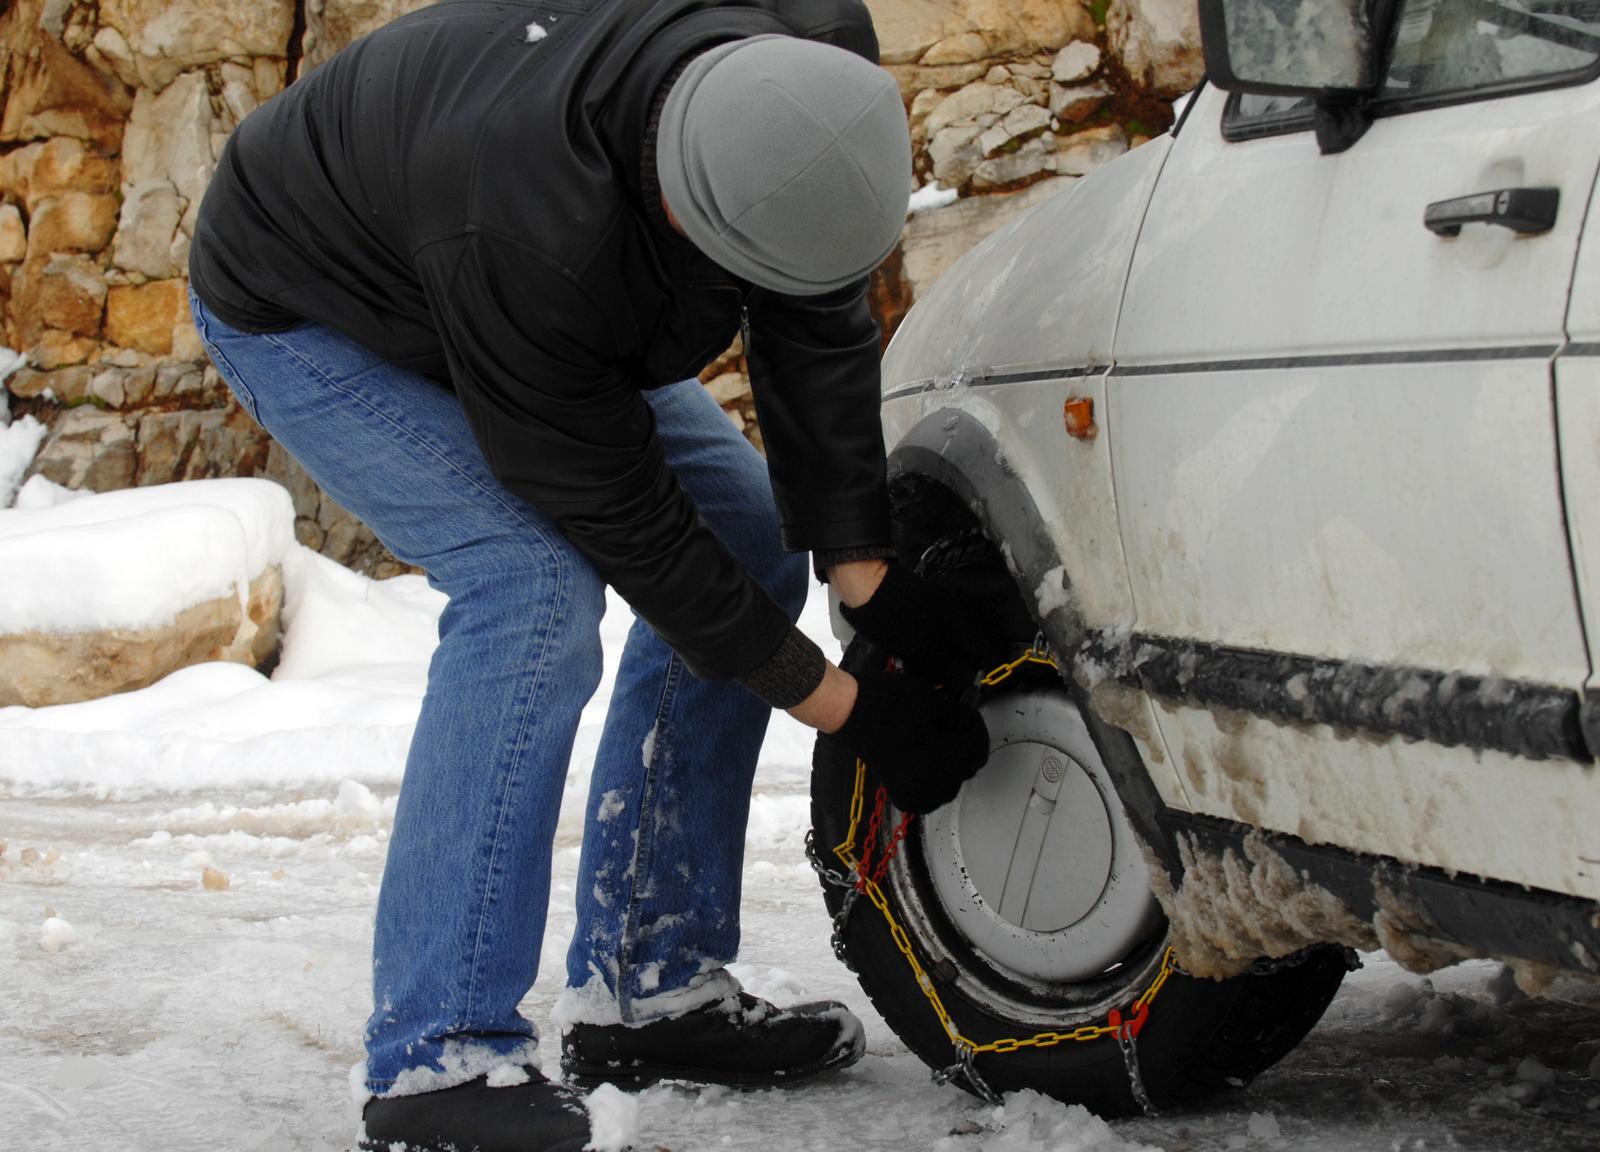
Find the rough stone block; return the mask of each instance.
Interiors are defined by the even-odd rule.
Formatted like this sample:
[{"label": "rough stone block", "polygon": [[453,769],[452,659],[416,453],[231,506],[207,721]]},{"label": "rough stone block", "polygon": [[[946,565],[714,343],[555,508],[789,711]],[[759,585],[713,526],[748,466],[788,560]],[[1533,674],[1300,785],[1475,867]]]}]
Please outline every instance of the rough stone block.
[{"label": "rough stone block", "polygon": [[107,296],[107,288],[98,265],[82,254],[57,254],[24,263],[13,285],[12,311],[24,341],[31,345],[46,328],[77,335],[93,336],[98,334]]},{"label": "rough stone block", "polygon": [[146,89],[137,94],[127,128],[122,157],[123,179],[131,187],[163,179],[173,185],[184,205],[179,224],[186,235],[192,235],[201,199],[215,167],[212,145],[212,132],[216,123],[205,78],[201,73],[187,73],[177,78],[157,95]]},{"label": "rough stone block", "polygon": [[1097,45],[1086,41],[1076,40],[1062,47],[1053,60],[1051,68],[1051,77],[1057,84],[1070,85],[1087,78],[1100,68],[1101,52]]},{"label": "rough stone block", "polygon": [[1193,88],[1204,73],[1196,0],[1112,0],[1105,19],[1110,49],[1136,84],[1163,98],[1173,98]]},{"label": "rough stone block", "polygon": [[60,252],[94,253],[107,246],[115,232],[119,207],[116,196],[69,191],[42,201],[32,213],[28,231],[28,254],[37,258]]},{"label": "rough stone block", "polygon": [[6,381],[6,386],[12,394],[20,398],[29,399],[45,396],[67,407],[84,403],[88,397],[95,369],[85,365],[46,371],[31,367],[20,369]]},{"label": "rough stone block", "polygon": [[977,31],[964,31],[940,40],[926,51],[919,62],[929,65],[939,65],[983,62],[993,57],[989,39]]},{"label": "rough stone block", "polygon": [[935,178],[946,187],[958,187],[966,181],[984,158],[984,153],[978,142],[983,130],[978,124],[947,127],[931,137],[928,152]]},{"label": "rough stone block", "polygon": [[306,7],[306,32],[302,62],[302,71],[323,62],[352,41],[400,16],[423,6],[432,0],[308,0]]},{"label": "rough stone block", "polygon": [[1033,178],[1046,171],[1051,165],[1051,151],[1042,140],[1035,139],[1027,142],[1016,152],[988,159],[979,165],[972,178],[973,188],[981,191],[1017,184]]},{"label": "rough stone block", "polygon": [[137,447],[139,456],[138,483],[142,486],[186,480],[260,474],[268,455],[267,437],[236,405],[228,408],[148,412],[138,418]]},{"label": "rough stone block", "polygon": [[[1078,0],[867,0],[878,35],[882,60],[888,65],[992,60],[1010,55],[1026,55],[1055,49],[1073,39],[1093,39],[1096,31],[1092,17]],[[977,74],[981,76],[990,65],[984,63]]]},{"label": "rough stone block", "polygon": [[252,580],[245,606],[241,609],[239,596],[231,594],[182,610],[169,625],[140,629],[116,629],[64,634],[33,632],[0,635],[0,707],[12,705],[35,707],[78,702],[147,686],[177,670],[198,663],[221,660],[261,667],[274,656],[280,646],[283,585],[280,569],[273,564]]},{"label": "rough stone block", "polygon": [[[144,87],[159,89],[173,81],[182,71],[232,57],[286,57],[295,9],[291,0],[101,0],[98,13],[101,29],[111,28],[121,35],[131,66]],[[97,36],[96,45],[109,56],[119,51],[114,43],[109,52]]]},{"label": "rough stone block", "polygon": [[113,253],[113,265],[151,280],[167,279],[181,275],[183,270],[174,260],[174,241],[179,229],[182,207],[176,187],[168,179],[158,178],[129,186],[125,191]]},{"label": "rough stone block", "polygon": [[13,204],[0,204],[0,263],[9,263],[19,261],[25,256],[27,243],[26,232],[18,207]]},{"label": "rough stone block", "polygon": [[720,406],[727,408],[750,398],[750,383],[741,371],[724,372],[704,384],[707,390]]},{"label": "rough stone block", "polygon": [[121,285],[110,288],[106,302],[106,337],[112,343],[158,356],[169,355],[173,349],[174,326],[187,315],[187,299],[184,281],[175,279],[150,282],[142,285]]},{"label": "rough stone block", "polygon": [[78,59],[45,29],[43,17],[49,0],[14,0],[7,10],[0,11],[0,60],[7,61],[6,82],[0,85],[4,105],[0,115],[0,143],[26,142],[64,135],[91,143],[103,154],[113,154],[119,146],[130,97],[122,84]]},{"label": "rough stone block", "polygon": [[74,191],[100,195],[111,194],[117,190],[118,168],[116,162],[89,149],[82,141],[67,137],[57,137],[47,141],[31,144],[0,155],[0,191],[19,201],[31,216],[42,201]]},{"label": "rough stone block", "polygon": [[1109,89],[1097,84],[1069,87],[1053,84],[1051,88],[1049,108],[1051,115],[1066,123],[1078,123],[1091,116],[1102,107],[1112,94]]},{"label": "rough stone block", "polygon": [[59,416],[29,470],[29,475],[39,474],[54,482],[70,488],[86,488],[96,491],[109,491],[132,486],[137,466],[135,434],[125,417],[113,412],[103,412],[87,406],[70,409]]}]

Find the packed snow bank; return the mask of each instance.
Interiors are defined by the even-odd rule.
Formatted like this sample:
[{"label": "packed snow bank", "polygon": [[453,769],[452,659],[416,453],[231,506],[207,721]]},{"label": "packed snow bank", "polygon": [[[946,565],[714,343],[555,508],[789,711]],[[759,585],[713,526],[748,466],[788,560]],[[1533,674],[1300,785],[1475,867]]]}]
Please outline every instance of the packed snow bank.
[{"label": "packed snow bank", "polygon": [[4,574],[6,594],[0,601],[0,634],[27,632],[74,633],[116,628],[137,629],[166,625],[186,608],[232,594],[247,596],[250,582],[271,565],[281,565],[294,544],[294,513],[289,494],[277,484],[251,478],[195,481],[105,493],[34,509],[0,511],[0,573]]},{"label": "packed snow bank", "polygon": [[30,415],[9,424],[0,412],[0,511],[10,507],[23,477],[46,433],[47,427]]},{"label": "packed snow bank", "polygon": [[3,386],[5,380],[26,363],[24,355],[0,346],[0,510],[10,507],[22,478],[46,433],[45,426],[29,415],[14,423],[10,417],[8,396]]},{"label": "packed snow bank", "polygon": [[93,497],[95,493],[89,490],[74,490],[55,483],[44,476],[36,474],[23,483],[16,493],[13,506],[17,510],[37,511],[75,500]]},{"label": "packed snow bank", "polygon": [[[398,782],[426,682],[426,671],[445,598],[414,575],[376,583],[298,545],[283,546],[258,524],[254,534],[240,530],[232,563],[273,556],[282,566],[286,588],[283,618],[287,635],[282,658],[271,680],[241,664],[213,663],[186,668],[145,689],[68,706],[0,709],[0,782],[16,793],[115,795],[122,798],[154,792],[292,785],[392,784]],[[248,486],[232,507],[243,515],[270,485],[219,481],[205,483]],[[55,510],[61,515],[132,491],[96,496]],[[101,538],[102,528],[83,526],[73,529],[87,539]],[[275,516],[276,496],[263,502]]]}]

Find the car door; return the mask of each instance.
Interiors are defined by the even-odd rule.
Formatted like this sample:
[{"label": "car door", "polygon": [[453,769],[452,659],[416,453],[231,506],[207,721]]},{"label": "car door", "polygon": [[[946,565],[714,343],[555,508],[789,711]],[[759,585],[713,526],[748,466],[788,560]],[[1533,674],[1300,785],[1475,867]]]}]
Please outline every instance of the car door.
[{"label": "car door", "polygon": [[[1167,703],[1159,722],[1195,811],[1368,852],[1560,890],[1597,892],[1579,859],[1580,821],[1596,816],[1575,695],[1590,672],[1563,516],[1552,379],[1578,243],[1600,152],[1600,20],[1586,0],[1403,0],[1372,126],[1343,153],[1320,153],[1307,109],[1206,90],[1183,129],[1162,173],[1135,253],[1108,384],[1115,490],[1138,620],[1135,650],[1145,680]],[[1548,201],[1548,188],[1559,195],[1553,218],[1510,227],[1468,222],[1453,236],[1425,225],[1430,207],[1488,192],[1514,192],[1466,208]]]},{"label": "car door", "polygon": [[[1582,713],[1585,734],[1591,748],[1600,747],[1600,637],[1600,238],[1594,234],[1598,190],[1590,200],[1589,225],[1580,248],[1567,317],[1567,342],[1556,360],[1556,398],[1565,507],[1580,605],[1589,640],[1590,670]],[[1600,829],[1581,858],[1587,874],[1600,873]]]}]

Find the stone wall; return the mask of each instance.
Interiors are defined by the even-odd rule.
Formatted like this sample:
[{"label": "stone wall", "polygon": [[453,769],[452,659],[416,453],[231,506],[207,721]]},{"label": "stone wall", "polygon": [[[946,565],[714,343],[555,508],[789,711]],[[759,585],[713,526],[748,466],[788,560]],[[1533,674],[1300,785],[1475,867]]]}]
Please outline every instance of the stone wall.
[{"label": "stone wall", "polygon": [[[329,499],[239,409],[206,359],[188,318],[183,273],[199,202],[226,137],[250,110],[354,38],[419,5],[412,0],[12,0],[0,21],[0,344],[26,352],[30,366],[9,379],[13,413],[33,413],[51,428],[32,469],[62,484],[99,490],[213,476],[262,475],[282,482],[294,494],[299,538],[346,564],[380,575],[401,570],[366,529]],[[901,86],[912,125],[917,179],[961,190],[962,201],[915,218],[902,248],[876,277],[874,300],[888,333],[935,271],[1017,209],[1017,191],[1035,183],[1073,179],[1168,127],[1171,99],[1200,75],[1194,0],[870,0],[886,64]],[[703,374],[715,397],[760,445],[737,345]]]}]

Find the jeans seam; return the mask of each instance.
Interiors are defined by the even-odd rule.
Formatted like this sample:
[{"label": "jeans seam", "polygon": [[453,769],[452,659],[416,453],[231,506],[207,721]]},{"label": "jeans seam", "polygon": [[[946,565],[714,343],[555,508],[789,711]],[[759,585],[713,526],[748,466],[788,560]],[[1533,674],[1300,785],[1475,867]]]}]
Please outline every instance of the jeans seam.
[{"label": "jeans seam", "polygon": [[465,1009],[466,1018],[470,1021],[475,1005],[490,909],[497,898],[495,869],[506,819],[511,809],[509,794],[520,777],[526,739],[541,687],[551,645],[549,641],[565,611],[566,567],[558,551],[549,549],[555,561],[555,589],[545,628],[537,643],[538,659],[532,673],[527,694],[522,704],[515,735],[509,746],[510,762],[496,805],[497,809],[494,831],[491,836],[479,905],[478,923],[474,932]]},{"label": "jeans seam", "polygon": [[633,998],[629,982],[639,941],[639,920],[643,898],[640,889],[648,887],[655,851],[654,805],[658,780],[658,765],[666,760],[666,719],[675,700],[683,666],[681,659],[674,652],[669,655],[661,695],[653,722],[654,743],[641,797],[639,816],[639,837],[634,859],[634,878],[629,888],[628,905],[624,919],[617,978],[617,994],[620,1016],[626,1022],[631,1020]]},{"label": "jeans seam", "polygon": [[251,419],[259,425],[258,406],[253,393],[245,383],[235,367],[210,336],[203,311],[193,305],[198,300],[191,288],[191,317],[204,348]]},{"label": "jeans seam", "polygon": [[558,550],[552,547],[539,525],[527,519],[516,505],[505,498],[505,490],[484,484],[475,476],[460,467],[449,454],[442,451],[417,429],[375,405],[357,390],[349,389],[293,346],[281,340],[275,334],[265,334],[263,339],[295,359],[332,389],[362,407],[378,419],[402,432],[422,449],[441,463],[450,471],[472,486],[514,517],[518,523],[534,533],[559,560]]}]

